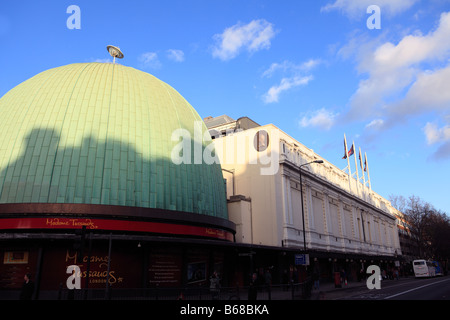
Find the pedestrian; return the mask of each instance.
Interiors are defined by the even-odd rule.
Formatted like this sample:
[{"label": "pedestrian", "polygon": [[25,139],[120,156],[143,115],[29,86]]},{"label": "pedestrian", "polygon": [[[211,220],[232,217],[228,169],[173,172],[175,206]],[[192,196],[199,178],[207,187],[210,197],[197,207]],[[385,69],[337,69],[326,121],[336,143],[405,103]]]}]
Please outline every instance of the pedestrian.
[{"label": "pedestrian", "polygon": [[319,290],[320,284],[320,274],[318,269],[314,269],[313,275],[314,287],[315,290]]},{"label": "pedestrian", "polygon": [[347,281],[346,272],[344,269],[341,269],[340,275],[341,281],[341,283],[345,283],[343,284],[347,285]]},{"label": "pedestrian", "polygon": [[24,281],[20,294],[20,300],[31,300],[34,292],[34,284],[31,279],[31,275],[30,273],[26,273],[24,277]]},{"label": "pedestrian", "polygon": [[215,300],[217,300],[219,295],[220,287],[220,279],[216,271],[215,270],[210,278],[210,291],[212,295],[212,299]]},{"label": "pedestrian", "polygon": [[365,281],[367,276],[366,272],[365,271],[364,267],[363,266],[360,270],[360,276],[363,281]]},{"label": "pedestrian", "polygon": [[282,279],[283,287],[283,291],[287,291],[288,289],[289,281],[289,277],[288,273],[286,269],[284,269]]},{"label": "pedestrian", "polygon": [[269,269],[266,269],[265,278],[265,283],[266,287],[270,287],[272,282],[272,277],[270,272]]},{"label": "pedestrian", "polygon": [[250,280],[248,292],[248,300],[256,300],[257,298],[257,274],[253,272],[252,277]]},{"label": "pedestrian", "polygon": [[399,280],[399,270],[397,269],[394,270],[395,279],[398,280]]},{"label": "pedestrian", "polygon": [[292,282],[296,284],[299,282],[298,279],[298,271],[296,267],[293,268],[292,278]]}]

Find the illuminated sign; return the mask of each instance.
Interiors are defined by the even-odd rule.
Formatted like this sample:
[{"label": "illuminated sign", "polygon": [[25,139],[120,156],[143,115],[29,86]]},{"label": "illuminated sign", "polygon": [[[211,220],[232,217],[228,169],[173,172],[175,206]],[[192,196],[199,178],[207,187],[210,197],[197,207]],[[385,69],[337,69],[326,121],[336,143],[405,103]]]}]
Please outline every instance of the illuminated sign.
[{"label": "illuminated sign", "polygon": [[233,233],[216,228],[177,224],[157,222],[122,220],[93,219],[79,218],[28,218],[12,218],[0,219],[0,229],[6,230],[9,229],[79,229],[84,226],[89,230],[110,230],[154,233],[196,236],[212,238],[223,240],[233,241]]}]

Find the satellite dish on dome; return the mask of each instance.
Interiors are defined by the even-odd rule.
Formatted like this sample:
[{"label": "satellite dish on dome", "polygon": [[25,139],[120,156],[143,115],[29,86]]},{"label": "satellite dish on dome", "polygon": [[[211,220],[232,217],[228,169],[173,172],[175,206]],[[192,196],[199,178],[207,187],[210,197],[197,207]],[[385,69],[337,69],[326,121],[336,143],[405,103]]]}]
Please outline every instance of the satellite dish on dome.
[{"label": "satellite dish on dome", "polygon": [[120,48],[110,45],[109,46],[108,44],[107,49],[110,55],[114,58],[113,63],[115,63],[115,59],[117,58],[122,59],[124,56]]}]

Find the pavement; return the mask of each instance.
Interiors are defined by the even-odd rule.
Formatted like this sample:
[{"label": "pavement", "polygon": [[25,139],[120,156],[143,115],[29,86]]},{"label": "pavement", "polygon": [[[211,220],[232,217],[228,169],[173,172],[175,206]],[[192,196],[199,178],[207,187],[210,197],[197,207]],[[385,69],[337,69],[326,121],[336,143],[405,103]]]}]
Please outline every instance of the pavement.
[{"label": "pavement", "polygon": [[[356,281],[350,281],[346,284],[342,284],[341,287],[336,287],[334,282],[329,282],[322,280],[318,289],[312,289],[310,300],[332,300],[345,299],[348,297],[362,293],[367,293],[368,289],[366,284],[366,280]],[[270,298],[267,291],[262,288],[258,291],[257,300],[302,300],[301,296],[302,292],[300,287],[293,292],[291,286],[285,286],[277,285],[272,287]],[[241,288],[237,293],[234,287],[229,292],[224,290],[221,291],[219,299],[222,300],[231,300],[235,299],[246,300],[248,299],[248,288]],[[412,275],[409,277],[402,277],[398,280],[383,280],[381,284],[382,288],[385,286],[387,287],[396,283],[406,283],[415,279]],[[193,295],[189,297],[186,295],[186,300],[205,300],[212,299],[207,288],[203,293],[203,295]],[[9,296],[4,296],[0,290],[0,300],[7,299],[5,300],[16,299],[16,295],[9,294]],[[161,293],[160,299],[176,300],[179,298],[179,294],[172,296],[165,296]],[[137,296],[118,297],[122,299],[140,299],[143,297]]]},{"label": "pavement", "polygon": [[[330,300],[341,299],[353,293],[367,290],[366,281],[365,279],[360,282],[349,282],[339,287],[335,286],[334,282],[329,282],[321,281],[318,289],[312,289],[310,300]],[[293,292],[290,286],[288,288],[281,286],[273,286],[271,290],[271,294],[270,298],[266,290],[262,289],[258,292],[257,300],[302,300],[301,296],[302,292],[300,287]],[[244,288],[239,295],[241,300],[247,300],[247,292]],[[222,299],[227,299],[227,295],[223,295]],[[388,281],[396,281],[394,280],[385,280]]]},{"label": "pavement", "polygon": [[[342,284],[340,288],[336,287],[334,283],[326,282],[328,283],[320,283],[319,289],[313,289],[312,293],[311,300],[328,300],[345,299],[345,297],[356,294],[359,292],[366,292],[368,289],[366,284],[366,280],[361,280],[360,282],[356,281],[349,282],[346,284]],[[401,277],[397,280],[382,280],[381,285],[389,283],[389,284],[400,283],[409,281],[415,277],[411,276],[409,277]]]},{"label": "pavement", "polygon": [[336,287],[334,283],[328,282],[324,283],[320,283],[319,288],[312,290],[311,300],[333,300],[338,299],[344,297],[352,292],[356,291],[359,289],[363,290],[367,290],[366,280],[359,281],[347,282],[347,284],[342,284],[340,287]]}]

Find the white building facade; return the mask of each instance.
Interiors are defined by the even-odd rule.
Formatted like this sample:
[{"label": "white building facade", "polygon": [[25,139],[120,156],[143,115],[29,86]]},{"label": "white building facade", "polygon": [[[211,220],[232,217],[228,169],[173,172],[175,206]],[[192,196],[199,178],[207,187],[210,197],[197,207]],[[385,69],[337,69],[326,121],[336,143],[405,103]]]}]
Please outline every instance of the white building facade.
[{"label": "white building facade", "polygon": [[[313,260],[324,259],[335,263],[339,258],[347,263],[359,261],[358,269],[362,264],[380,263],[393,263],[401,254],[395,214],[395,210],[388,201],[320,156],[273,125],[253,126],[236,130],[226,122],[227,131],[222,131],[216,120],[216,126],[209,131],[220,134],[214,141],[217,156],[220,160],[227,183],[228,210],[230,218],[237,226],[236,241],[253,245],[274,247],[302,252],[307,251]],[[300,168],[301,164],[301,175],[302,187],[300,183]],[[318,160],[324,163],[309,163]]]}]

